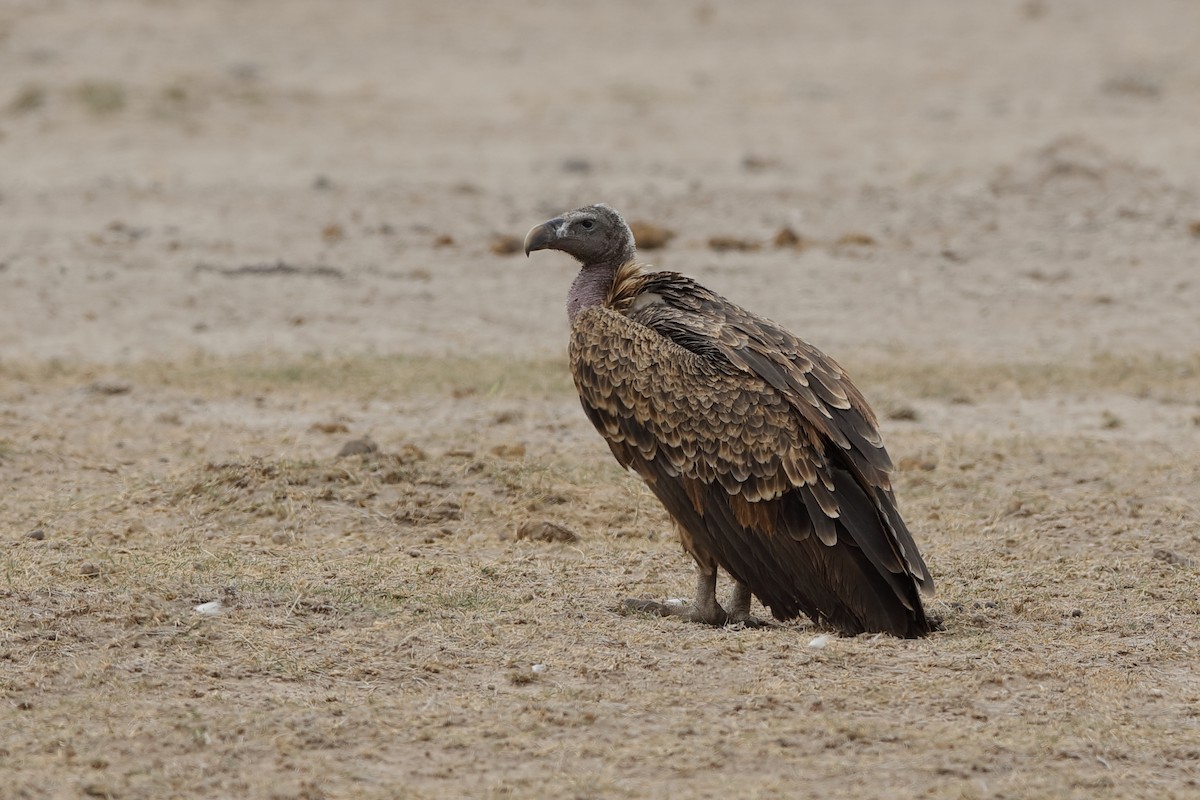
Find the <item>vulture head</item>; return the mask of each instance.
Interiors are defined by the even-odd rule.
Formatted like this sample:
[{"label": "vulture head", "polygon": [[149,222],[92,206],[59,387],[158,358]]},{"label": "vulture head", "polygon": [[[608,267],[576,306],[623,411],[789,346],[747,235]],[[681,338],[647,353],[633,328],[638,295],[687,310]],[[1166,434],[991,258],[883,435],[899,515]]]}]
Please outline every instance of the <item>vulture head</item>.
[{"label": "vulture head", "polygon": [[602,266],[614,268],[634,259],[636,250],[633,233],[627,223],[616,211],[604,204],[597,204],[570,211],[534,227],[526,236],[524,246],[527,257],[532,251],[548,249],[558,250],[572,256],[585,267]]}]

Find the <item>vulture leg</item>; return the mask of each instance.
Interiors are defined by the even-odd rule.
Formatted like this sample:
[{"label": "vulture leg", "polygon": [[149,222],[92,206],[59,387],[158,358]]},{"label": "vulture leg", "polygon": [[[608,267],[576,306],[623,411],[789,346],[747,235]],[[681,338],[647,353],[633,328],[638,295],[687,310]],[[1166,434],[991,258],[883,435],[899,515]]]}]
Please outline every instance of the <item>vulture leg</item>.
[{"label": "vulture leg", "polygon": [[719,626],[724,625],[728,619],[728,615],[717,601],[715,589],[717,573],[717,568],[715,564],[708,565],[697,562],[697,573],[696,595],[692,604],[670,603],[661,603],[651,600],[629,599],[623,604],[626,610],[643,612],[663,616],[680,616],[693,621]]},{"label": "vulture leg", "polygon": [[773,627],[773,624],[750,614],[751,592],[747,585],[735,580],[734,587],[730,602],[730,609],[727,616],[727,624],[739,623],[749,627]]},{"label": "vulture leg", "polygon": [[717,568],[715,564],[704,564],[697,562],[697,581],[695,598],[691,604],[660,603],[652,600],[630,599],[625,601],[624,606],[626,610],[643,612],[661,616],[680,616],[692,621],[717,626],[738,623],[751,627],[760,627],[767,624],[749,614],[750,590],[742,584],[736,583],[733,596],[734,611],[727,613],[716,599],[716,588]]}]

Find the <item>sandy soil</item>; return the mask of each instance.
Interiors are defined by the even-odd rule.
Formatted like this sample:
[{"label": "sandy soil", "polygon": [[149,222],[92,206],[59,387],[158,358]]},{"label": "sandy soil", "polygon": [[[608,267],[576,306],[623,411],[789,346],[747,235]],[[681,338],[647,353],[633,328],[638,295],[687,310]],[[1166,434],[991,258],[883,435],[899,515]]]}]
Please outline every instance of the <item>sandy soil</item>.
[{"label": "sandy soil", "polygon": [[[778,797],[1188,797],[1200,791],[1200,679],[1196,674],[1200,534],[1200,6],[1190,2],[794,3],[357,3],[16,0],[0,5],[0,562],[0,797]],[[844,363],[883,415],[904,509],[937,578],[946,631],[922,642],[828,638],[800,623],[769,631],[715,630],[612,612],[621,597],[687,595],[692,574],[653,498],[617,468],[576,405],[563,360],[568,262],[498,253],[497,243],[564,209],[601,200],[677,234],[645,260],[683,272],[796,330]],[[522,524],[560,524],[578,537],[566,543],[517,538]],[[378,450],[337,459],[344,443],[365,437]],[[803,239],[797,248],[772,244],[785,226]],[[733,237],[746,249],[717,250],[712,237]]]}]

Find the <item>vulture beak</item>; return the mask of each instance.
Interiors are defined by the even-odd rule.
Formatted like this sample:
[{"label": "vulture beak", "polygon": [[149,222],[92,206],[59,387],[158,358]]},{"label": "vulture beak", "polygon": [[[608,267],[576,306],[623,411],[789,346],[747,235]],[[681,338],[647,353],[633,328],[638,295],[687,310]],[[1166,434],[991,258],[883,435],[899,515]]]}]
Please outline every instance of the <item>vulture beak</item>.
[{"label": "vulture beak", "polygon": [[558,230],[563,222],[563,218],[554,218],[535,227],[529,231],[524,241],[524,249],[527,257],[532,251],[546,249],[558,238]]}]

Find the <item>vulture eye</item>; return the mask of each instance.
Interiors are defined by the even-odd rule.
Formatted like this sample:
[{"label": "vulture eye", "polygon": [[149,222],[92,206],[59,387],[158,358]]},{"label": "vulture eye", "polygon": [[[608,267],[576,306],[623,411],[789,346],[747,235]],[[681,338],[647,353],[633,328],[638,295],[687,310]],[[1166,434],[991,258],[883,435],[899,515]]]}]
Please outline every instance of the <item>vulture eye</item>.
[{"label": "vulture eye", "polygon": [[592,229],[594,225],[593,221],[589,219],[585,219],[580,222],[580,225],[583,229],[588,230]]}]

